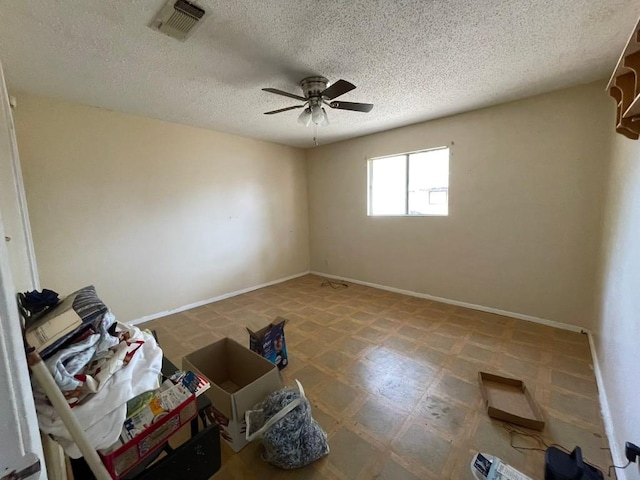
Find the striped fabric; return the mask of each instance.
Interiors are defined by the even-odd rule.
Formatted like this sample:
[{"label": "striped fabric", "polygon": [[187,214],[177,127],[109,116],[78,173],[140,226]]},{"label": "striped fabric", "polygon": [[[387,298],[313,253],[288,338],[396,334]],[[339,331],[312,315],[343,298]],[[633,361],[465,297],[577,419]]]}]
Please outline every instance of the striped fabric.
[{"label": "striped fabric", "polygon": [[[98,331],[102,318],[108,311],[108,307],[101,301],[96,292],[95,287],[92,285],[83,288],[67,296],[59,304],[57,314],[60,314],[70,307],[64,305],[71,301],[71,307],[80,318],[82,322],[75,330],[61,337],[40,352],[40,356],[44,359],[46,359],[53,355],[59,348],[92,326]],[[49,315],[56,315],[55,308]]]},{"label": "striped fabric", "polygon": [[91,322],[102,315],[107,312],[108,308],[100,299],[97,295],[95,287],[93,285],[82,288],[71,295],[75,295],[72,306],[74,310],[82,320],[85,323]]}]

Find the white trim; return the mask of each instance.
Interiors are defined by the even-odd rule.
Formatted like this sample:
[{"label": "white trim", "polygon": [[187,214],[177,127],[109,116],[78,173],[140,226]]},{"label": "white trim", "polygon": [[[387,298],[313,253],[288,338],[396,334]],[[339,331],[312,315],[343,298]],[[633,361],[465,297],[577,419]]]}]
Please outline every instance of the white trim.
[{"label": "white trim", "polygon": [[40,282],[35,253],[25,192],[19,154],[15,127],[11,108],[15,108],[17,104],[14,97],[8,97],[6,86],[2,69],[0,65],[0,75],[2,78],[2,84],[0,87],[8,98],[10,98],[10,107],[6,113],[6,120],[10,130],[10,139],[12,154],[12,165],[14,177],[13,180],[14,186],[17,192],[17,200],[20,213],[23,233],[26,245],[26,254],[29,265],[29,271],[32,283],[32,287],[36,290],[40,290]]},{"label": "white trim", "polygon": [[129,325],[136,325],[177,313],[208,304],[217,302],[228,298],[233,297],[259,289],[291,280],[309,274],[309,270],[301,273],[296,274],[261,284],[253,286],[221,295],[197,302],[161,312],[149,315],[127,322]]},{"label": "white trim", "polygon": [[[592,332],[587,331],[592,358],[594,373],[598,389],[598,393],[600,404],[600,408],[606,434],[611,452],[613,465],[624,465],[627,461],[623,451],[620,449],[616,440],[615,430],[603,379],[600,367]],[[616,473],[618,480],[626,480],[626,470],[617,469]]]},{"label": "white trim", "polygon": [[582,333],[589,330],[578,326],[541,318],[529,315],[497,309],[492,307],[488,307],[426,294],[373,283],[315,271],[311,271],[308,273],[324,277],[340,280],[402,294],[467,308],[528,321],[566,330]]},{"label": "white trim", "polygon": [[[415,150],[404,152],[385,155],[374,157],[365,157],[369,161],[377,160],[382,159],[398,156],[407,156],[412,154],[423,153],[425,152],[446,149],[450,148],[449,145],[443,145],[441,146],[428,148]],[[450,144],[453,145],[453,142]]]}]

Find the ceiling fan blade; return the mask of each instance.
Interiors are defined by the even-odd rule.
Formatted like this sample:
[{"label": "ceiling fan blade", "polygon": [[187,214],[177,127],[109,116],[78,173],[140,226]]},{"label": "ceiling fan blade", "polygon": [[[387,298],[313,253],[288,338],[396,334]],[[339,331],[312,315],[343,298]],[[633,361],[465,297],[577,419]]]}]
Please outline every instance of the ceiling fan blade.
[{"label": "ceiling fan blade", "polygon": [[261,90],[268,92],[288,97],[296,99],[303,101],[307,101],[307,99],[301,96],[293,94],[287,92],[272,88],[264,88]]},{"label": "ceiling fan blade", "polygon": [[374,106],[373,104],[363,103],[346,102],[340,101],[335,101],[328,104],[331,108],[347,110],[362,112],[370,112]]},{"label": "ceiling fan blade", "polygon": [[347,81],[340,79],[322,92],[320,95],[327,98],[332,99],[336,98],[356,88],[354,85]]},{"label": "ceiling fan blade", "polygon": [[296,105],[298,106],[293,106],[276,110],[263,113],[266,115],[269,115],[283,112],[304,107],[306,105]]}]

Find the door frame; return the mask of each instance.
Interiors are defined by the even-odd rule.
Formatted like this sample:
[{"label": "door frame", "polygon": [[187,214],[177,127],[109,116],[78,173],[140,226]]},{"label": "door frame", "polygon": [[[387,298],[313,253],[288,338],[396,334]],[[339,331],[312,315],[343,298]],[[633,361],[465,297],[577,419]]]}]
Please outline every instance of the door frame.
[{"label": "door frame", "polygon": [[[12,431],[4,431],[2,436],[12,436],[1,441],[15,446],[14,450],[20,453],[22,457],[12,459],[14,464],[4,467],[12,469],[21,469],[27,467],[21,463],[26,454],[33,453],[41,460],[41,471],[39,478],[47,479],[44,457],[31,385],[24,347],[21,324],[17,306],[16,295],[9,268],[9,260],[7,248],[4,241],[0,243],[0,378],[4,379],[3,386],[0,390],[0,402],[4,410],[3,415],[12,415],[16,423],[10,427]],[[4,227],[0,216],[0,236],[4,236]]]},{"label": "door frame", "polygon": [[17,141],[16,131],[11,110],[17,108],[17,102],[15,97],[9,97],[6,87],[1,63],[0,65],[0,76],[2,83],[1,87],[4,93],[9,99],[9,109],[4,109],[6,122],[10,129],[10,143],[14,186],[17,192],[17,202],[19,206],[23,233],[25,238],[26,248],[26,254],[29,264],[29,270],[33,289],[40,290],[40,281],[37,266],[26,197],[24,186]]},{"label": "door frame", "polygon": [[[0,390],[0,411],[3,428],[0,437],[0,453],[4,453],[0,467],[0,476],[15,469],[21,470],[33,462],[33,454],[40,460],[40,472],[29,477],[47,479],[44,454],[37,418],[25,351],[21,320],[18,310],[15,285],[11,273],[8,249],[5,240],[5,229],[0,211],[0,376],[3,380],[3,386]],[[9,150],[0,152],[4,157],[0,161],[11,163],[14,184],[26,246],[32,288],[40,287],[29,221],[16,141],[14,125],[1,63],[0,66],[0,128],[9,129]]]}]

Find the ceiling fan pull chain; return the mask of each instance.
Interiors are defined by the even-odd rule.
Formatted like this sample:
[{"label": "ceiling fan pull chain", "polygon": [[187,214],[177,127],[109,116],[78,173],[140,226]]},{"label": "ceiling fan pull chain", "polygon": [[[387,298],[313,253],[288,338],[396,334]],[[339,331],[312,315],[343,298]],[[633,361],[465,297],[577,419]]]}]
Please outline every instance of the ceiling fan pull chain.
[{"label": "ceiling fan pull chain", "polygon": [[315,146],[318,146],[317,135],[318,125],[314,123],[314,142]]}]

